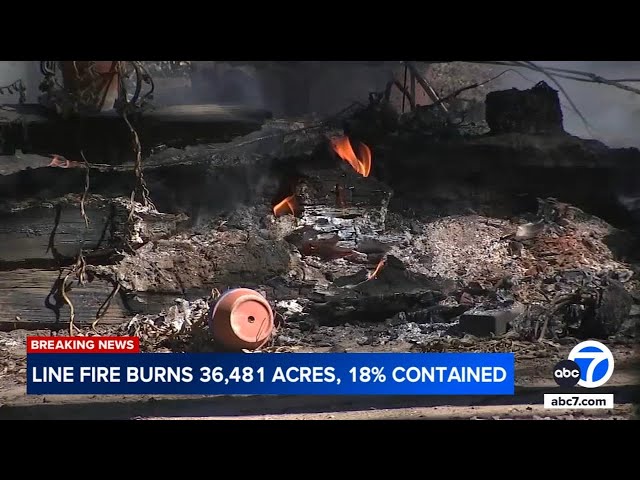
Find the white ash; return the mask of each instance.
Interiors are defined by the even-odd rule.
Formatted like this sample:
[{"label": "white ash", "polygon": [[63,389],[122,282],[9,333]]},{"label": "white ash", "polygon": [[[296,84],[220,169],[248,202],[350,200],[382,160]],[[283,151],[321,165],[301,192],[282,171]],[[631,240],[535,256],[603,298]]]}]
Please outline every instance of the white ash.
[{"label": "white ash", "polygon": [[0,348],[6,348],[15,347],[19,345],[19,342],[10,338],[6,338],[0,337]]},{"label": "white ash", "polygon": [[429,340],[446,336],[446,332],[451,328],[451,324],[420,324],[412,322],[407,322],[396,326],[393,333],[398,336],[396,339],[419,345],[423,344]]},{"label": "white ash", "polygon": [[166,335],[174,334],[179,335],[184,334],[189,332],[195,324],[201,324],[206,321],[207,315],[209,311],[209,303],[204,299],[198,299],[192,302],[179,298],[175,300],[175,304],[157,315],[136,315],[128,322],[124,325],[124,329],[129,332],[137,332],[141,330],[151,330]]},{"label": "white ash", "polygon": [[301,331],[294,322],[287,324],[276,333],[275,344],[282,346],[302,346],[327,347],[345,351],[359,350],[371,346],[381,347],[406,343],[420,346],[440,338],[449,338],[454,336],[456,322],[448,323],[429,323],[421,324],[404,320],[404,324],[400,322],[401,313],[394,318],[382,323],[372,324],[348,324],[337,326],[322,326],[316,327],[311,331]]},{"label": "white ash", "polygon": [[446,217],[424,225],[422,234],[414,235],[407,246],[394,246],[390,249],[392,254],[402,259],[411,270],[431,276],[437,276],[457,280],[487,276],[487,272],[504,271],[523,273],[524,269],[519,266],[509,251],[507,242],[502,239],[510,230],[509,226],[496,225],[496,220],[476,215]]},{"label": "white ash", "polygon": [[276,310],[285,320],[291,317],[298,316],[302,314],[304,310],[304,306],[300,302],[296,300],[284,300],[282,301],[276,302]]},{"label": "white ash", "polygon": [[[471,281],[495,280],[502,277],[509,277],[516,283],[528,274],[532,265],[537,267],[547,264],[543,273],[547,275],[576,268],[596,274],[613,273],[623,280],[631,278],[632,274],[627,265],[615,260],[604,240],[614,229],[601,219],[585,214],[576,208],[570,207],[571,219],[565,227],[551,223],[533,239],[533,243],[520,243],[518,251],[513,251],[510,239],[518,230],[519,224],[511,221],[489,218],[478,215],[444,217],[423,225],[423,233],[415,235],[399,244],[392,245],[390,253],[401,259],[410,270],[430,276],[466,282]],[[547,263],[550,254],[555,258]]]}]

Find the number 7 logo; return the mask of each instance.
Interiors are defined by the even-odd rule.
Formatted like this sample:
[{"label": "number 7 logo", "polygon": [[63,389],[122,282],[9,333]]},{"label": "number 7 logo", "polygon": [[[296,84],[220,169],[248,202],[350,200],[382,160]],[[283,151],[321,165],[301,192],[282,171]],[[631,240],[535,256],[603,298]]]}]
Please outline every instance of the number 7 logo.
[{"label": "number 7 logo", "polygon": [[[575,346],[569,354],[568,359],[577,363],[581,368],[582,375],[577,385],[587,388],[596,388],[605,384],[612,376],[614,369],[614,360],[611,351],[602,343],[595,341],[585,341]],[[606,368],[603,373],[602,363],[606,361]],[[583,360],[591,360],[589,363]]]}]

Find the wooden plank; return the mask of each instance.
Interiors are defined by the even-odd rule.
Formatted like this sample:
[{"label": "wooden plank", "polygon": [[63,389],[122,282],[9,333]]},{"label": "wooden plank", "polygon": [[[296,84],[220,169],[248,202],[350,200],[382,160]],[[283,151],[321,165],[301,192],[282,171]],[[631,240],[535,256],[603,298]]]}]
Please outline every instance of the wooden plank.
[{"label": "wooden plank", "polygon": [[[59,272],[55,270],[27,269],[18,269],[9,271],[0,271],[0,330],[10,330],[18,328],[34,329],[61,328],[68,327],[70,308],[59,295],[50,294],[59,277]],[[75,317],[74,323],[79,326],[88,326],[95,321],[97,312],[113,290],[111,283],[96,278],[82,286],[75,281],[67,295],[74,305]],[[120,295],[115,295],[99,324],[118,324],[131,317],[131,314],[125,306]]]},{"label": "wooden plank", "polygon": [[120,199],[110,199],[97,195],[88,195],[84,203],[85,210],[88,220],[87,226],[81,212],[80,195],[69,195],[50,201],[35,201],[0,205],[0,243],[3,247],[0,251],[0,268],[55,267],[74,261],[81,249],[87,260],[100,263],[105,260],[117,250],[125,249],[126,243],[138,246],[149,241],[167,236],[175,232],[186,218],[185,216],[168,214],[138,213],[133,218],[133,228],[127,228],[129,213],[128,201]]},{"label": "wooden plank", "polygon": [[[112,111],[91,115],[82,115],[65,119],[55,115],[38,105],[2,105],[0,109],[0,144],[12,145],[4,153],[10,155],[16,150],[47,156],[55,153],[70,159],[80,159],[82,151],[92,163],[115,164],[135,160],[135,154],[131,146],[131,133],[127,125],[116,111]],[[188,105],[164,107],[131,116],[130,121],[138,133],[145,157],[151,154],[154,148],[162,145],[180,148],[201,143],[227,142],[232,139],[258,130],[272,114],[268,111],[240,106],[208,105]]]},{"label": "wooden plank", "polygon": [[75,258],[82,248],[87,256],[108,255],[116,246],[116,233],[124,231],[118,217],[122,217],[122,212],[117,212],[113,202],[93,197],[86,202],[85,209],[89,222],[87,227],[82,216],[78,199],[70,198],[52,202],[41,202],[7,207],[0,211],[0,244],[4,245],[0,252],[0,265],[32,262],[41,265]]}]

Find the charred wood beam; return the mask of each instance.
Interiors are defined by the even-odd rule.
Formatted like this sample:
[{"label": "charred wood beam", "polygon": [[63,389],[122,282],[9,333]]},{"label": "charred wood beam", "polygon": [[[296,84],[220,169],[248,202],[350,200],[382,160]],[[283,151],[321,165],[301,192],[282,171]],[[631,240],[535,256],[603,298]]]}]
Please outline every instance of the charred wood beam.
[{"label": "charred wood beam", "polygon": [[[46,156],[56,154],[75,160],[80,158],[83,151],[91,163],[116,164],[134,160],[135,154],[131,146],[131,134],[124,120],[115,112],[105,112],[89,115],[81,115],[65,119],[48,111],[41,105],[6,105],[0,107],[0,153],[11,154],[18,148],[25,153],[32,153]],[[211,105],[185,105],[159,108],[132,116],[131,121],[140,138],[144,156],[148,156],[158,147],[174,147],[179,148],[200,143],[223,143],[260,129],[266,120],[271,117],[270,112],[240,107]]]},{"label": "charred wood beam", "polygon": [[409,102],[410,107],[411,111],[414,111],[416,106],[415,97],[415,87],[413,93],[409,92],[401,82],[394,78],[390,83],[387,88],[385,92],[385,99],[388,100],[391,88],[392,85],[398,88],[398,89]]},{"label": "charred wood beam", "polygon": [[437,103],[439,107],[447,114],[449,113],[447,107],[440,101],[440,97],[433,88],[420,73],[416,67],[412,62],[405,62],[415,80],[419,83],[426,93],[434,103]]},{"label": "charred wood beam", "polygon": [[415,108],[416,88],[416,77],[411,72],[410,77],[410,97],[414,99],[414,108]]},{"label": "charred wood beam", "polygon": [[17,202],[0,205],[0,243],[3,247],[0,251],[0,270],[14,268],[55,267],[71,264],[81,252],[89,263],[102,263],[108,261],[116,252],[138,247],[143,244],[175,233],[186,220],[185,216],[138,211],[129,220],[130,206],[128,200],[107,198],[97,195],[88,195],[84,204],[88,225],[82,215],[80,205],[81,197],[77,195],[68,195],[61,198],[48,201]]},{"label": "charred wood beam", "polygon": [[441,279],[430,278],[408,271],[399,259],[389,255],[386,259],[385,265],[381,268],[375,278],[362,280],[354,278],[359,275],[336,279],[334,285],[345,283],[340,287],[317,293],[320,301],[311,303],[307,309],[324,325],[335,325],[347,322],[378,322],[383,321],[401,312],[413,311],[433,307],[446,296],[452,287],[452,283]]},{"label": "charred wood beam", "polygon": [[[20,328],[29,329],[50,329],[66,328],[69,324],[69,306],[60,292],[62,278],[57,270],[29,269],[19,269],[0,272],[0,331]],[[76,280],[65,293],[73,303],[75,316],[74,323],[78,326],[89,326],[96,321],[96,317],[100,311],[104,312],[99,324],[119,324],[131,316],[131,311],[126,307],[120,294],[114,296],[106,310],[103,306],[114,290],[114,284],[98,278],[93,278],[82,286]]]}]

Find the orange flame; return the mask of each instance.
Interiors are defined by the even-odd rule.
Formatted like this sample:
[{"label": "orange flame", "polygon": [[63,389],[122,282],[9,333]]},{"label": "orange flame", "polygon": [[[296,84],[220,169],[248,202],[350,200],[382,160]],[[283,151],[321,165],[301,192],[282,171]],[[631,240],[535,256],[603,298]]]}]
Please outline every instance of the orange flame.
[{"label": "orange flame", "polygon": [[350,164],[355,171],[364,177],[368,177],[370,173],[372,165],[372,154],[370,149],[365,143],[359,143],[357,146],[358,153],[355,152],[350,140],[347,136],[331,139],[331,144],[334,151],[340,158]]},{"label": "orange flame", "polygon": [[385,259],[384,258],[379,261],[379,262],[375,269],[372,273],[368,274],[367,281],[370,280],[377,278],[378,273],[379,274],[385,263]]},{"label": "orange flame", "polygon": [[295,216],[296,212],[296,206],[297,208],[295,196],[296,195],[292,195],[285,198],[273,207],[273,212],[274,216],[278,217],[289,213]]}]

